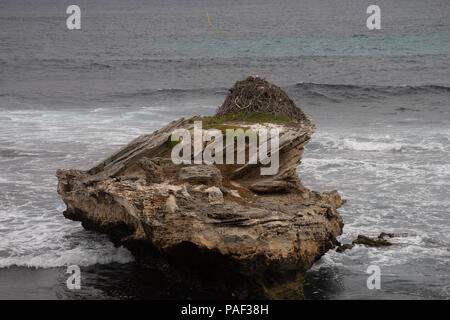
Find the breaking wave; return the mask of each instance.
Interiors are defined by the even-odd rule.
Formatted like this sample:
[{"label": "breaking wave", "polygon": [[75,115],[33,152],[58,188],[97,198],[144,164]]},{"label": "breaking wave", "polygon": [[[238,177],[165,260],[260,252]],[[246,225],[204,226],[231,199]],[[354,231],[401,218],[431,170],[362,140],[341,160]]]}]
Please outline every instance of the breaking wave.
[{"label": "breaking wave", "polygon": [[450,87],[438,85],[428,85],[410,86],[406,85],[402,86],[390,86],[368,85],[338,84],[325,84],[309,82],[300,82],[290,89],[299,95],[303,96],[327,99],[331,102],[336,102],[347,101],[350,99],[363,99],[366,101],[372,99],[380,99],[380,97],[395,97],[402,96],[431,94],[436,95],[443,95],[448,96],[450,93]]}]

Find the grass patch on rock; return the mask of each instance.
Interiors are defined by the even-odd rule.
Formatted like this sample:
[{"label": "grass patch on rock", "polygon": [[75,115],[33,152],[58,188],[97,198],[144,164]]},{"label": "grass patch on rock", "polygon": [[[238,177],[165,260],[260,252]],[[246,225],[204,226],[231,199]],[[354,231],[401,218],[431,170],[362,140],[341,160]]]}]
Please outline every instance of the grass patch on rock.
[{"label": "grass patch on rock", "polygon": [[217,126],[225,123],[234,122],[257,123],[288,123],[292,121],[289,116],[283,113],[278,114],[274,114],[270,112],[264,111],[257,111],[253,112],[247,113],[242,113],[232,112],[221,115],[215,116],[210,116],[194,117],[188,120],[191,124],[195,121],[202,121],[203,128],[218,128]]}]

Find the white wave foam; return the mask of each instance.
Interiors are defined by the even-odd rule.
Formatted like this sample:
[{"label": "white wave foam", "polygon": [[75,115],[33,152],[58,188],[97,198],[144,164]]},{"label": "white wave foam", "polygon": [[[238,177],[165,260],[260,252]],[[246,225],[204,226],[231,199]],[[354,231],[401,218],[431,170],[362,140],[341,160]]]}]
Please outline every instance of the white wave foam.
[{"label": "white wave foam", "polygon": [[[6,194],[7,206],[0,209],[0,268],[9,267],[14,265],[19,266],[47,268],[73,264],[84,266],[95,264],[105,264],[114,262],[125,263],[133,261],[133,257],[129,251],[122,247],[117,248],[110,242],[106,236],[84,230],[78,222],[74,222],[64,219],[61,214],[64,209],[63,203],[53,207],[52,200],[48,193],[54,191],[54,187],[47,191],[43,188],[24,186],[22,192],[25,199],[17,198],[12,194]],[[35,199],[33,195],[44,191],[40,199]],[[50,202],[50,208],[46,208],[46,202]]]},{"label": "white wave foam", "polygon": [[345,149],[360,151],[400,151],[405,146],[399,143],[379,142],[361,142],[353,140],[348,139],[344,139],[342,143],[339,147]]},{"label": "white wave foam", "polygon": [[338,135],[320,134],[315,137],[307,147],[314,150],[323,149],[325,150],[332,149],[358,151],[399,152],[413,152],[436,151],[444,151],[448,150],[449,146],[447,139],[443,139],[441,134],[435,137],[433,136],[427,137],[402,135],[395,138],[389,135],[376,135],[372,134],[357,136],[351,136],[341,133]]},{"label": "white wave foam", "polygon": [[134,261],[134,259],[129,251],[123,247],[115,248],[105,248],[102,250],[89,249],[80,247],[74,249],[65,251],[48,252],[39,254],[31,254],[9,257],[0,259],[0,268],[15,266],[19,266],[41,268],[48,268],[72,265],[85,266],[97,264],[120,263],[126,263]]}]

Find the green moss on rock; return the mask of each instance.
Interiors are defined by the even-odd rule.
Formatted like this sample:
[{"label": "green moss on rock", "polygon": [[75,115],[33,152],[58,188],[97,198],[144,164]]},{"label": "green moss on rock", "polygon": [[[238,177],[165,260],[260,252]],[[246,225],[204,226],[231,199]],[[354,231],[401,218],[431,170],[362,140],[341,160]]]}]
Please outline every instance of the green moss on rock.
[{"label": "green moss on rock", "polygon": [[277,114],[273,114],[269,112],[263,111],[255,111],[257,112],[245,113],[237,113],[233,112],[227,113],[223,115],[217,116],[212,116],[194,117],[188,120],[191,123],[202,120],[204,128],[209,127],[217,128],[217,124],[218,125],[230,122],[261,123],[287,123],[292,121],[287,115],[283,113]]}]

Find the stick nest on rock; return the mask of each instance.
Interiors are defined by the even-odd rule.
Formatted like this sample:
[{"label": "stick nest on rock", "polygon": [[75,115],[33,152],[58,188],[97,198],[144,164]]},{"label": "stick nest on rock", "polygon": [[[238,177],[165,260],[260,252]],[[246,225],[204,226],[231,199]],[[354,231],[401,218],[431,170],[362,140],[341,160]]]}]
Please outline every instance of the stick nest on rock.
[{"label": "stick nest on rock", "polygon": [[216,116],[221,116],[230,112],[237,113],[248,113],[258,111],[262,111],[269,112],[273,114],[286,114],[292,121],[299,122],[307,120],[306,115],[295,104],[280,87],[272,84],[267,81],[256,76],[249,76],[244,80],[236,82],[234,86],[230,89],[228,94],[223,104],[217,109]]}]

